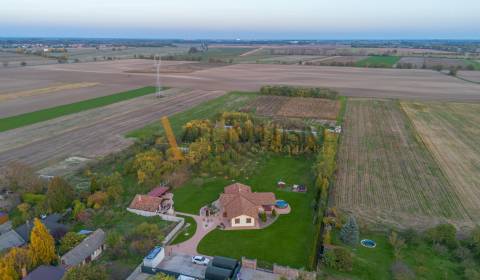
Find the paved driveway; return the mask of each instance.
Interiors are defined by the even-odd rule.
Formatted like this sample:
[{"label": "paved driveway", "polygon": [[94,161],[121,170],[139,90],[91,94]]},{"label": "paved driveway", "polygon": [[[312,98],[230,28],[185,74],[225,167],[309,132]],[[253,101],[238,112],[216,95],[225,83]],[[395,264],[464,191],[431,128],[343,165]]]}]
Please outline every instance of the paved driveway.
[{"label": "paved driveway", "polygon": [[192,256],[195,255],[199,255],[197,248],[199,243],[208,233],[216,228],[218,224],[218,220],[213,218],[208,218],[204,216],[194,215],[185,213],[177,212],[177,214],[185,216],[189,216],[193,218],[197,224],[196,232],[191,238],[184,242],[177,244],[168,246],[169,250],[170,248],[172,253],[180,253],[187,254]]}]

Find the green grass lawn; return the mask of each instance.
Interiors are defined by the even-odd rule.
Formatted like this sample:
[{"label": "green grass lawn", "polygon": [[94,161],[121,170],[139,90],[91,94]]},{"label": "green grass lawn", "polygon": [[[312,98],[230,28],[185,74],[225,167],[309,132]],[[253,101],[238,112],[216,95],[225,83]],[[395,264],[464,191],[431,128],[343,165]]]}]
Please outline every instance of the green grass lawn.
[{"label": "green grass lawn", "polygon": [[465,62],[470,65],[473,65],[474,69],[478,71],[480,70],[480,61],[471,59],[464,59]]},{"label": "green grass lawn", "polygon": [[[257,230],[223,231],[217,229],[208,234],[200,243],[198,249],[200,253],[208,255],[219,255],[237,258],[244,256],[250,258],[257,258],[260,262],[275,263],[300,268],[307,266],[309,252],[313,242],[313,219],[312,206],[314,202],[314,193],[312,186],[311,167],[313,160],[306,157],[288,157],[275,155],[269,157],[259,167],[257,173],[248,178],[244,178],[241,182],[251,186],[254,191],[262,192],[271,191],[275,193],[277,198],[286,200],[292,206],[292,212],[287,215],[280,216],[276,222],[265,229]],[[200,187],[187,185],[175,191],[176,207],[180,209],[188,209],[198,211],[199,206],[217,199],[225,186],[229,183],[222,179],[209,182]],[[298,184],[305,184],[310,188],[307,194],[301,194],[277,189],[276,183],[280,180],[286,181],[287,185]],[[201,195],[202,192],[209,193]],[[185,203],[190,204],[186,207]]]},{"label": "green grass lawn", "polygon": [[[237,110],[251,100],[257,97],[258,93],[248,92],[232,92],[218,98],[204,102],[186,111],[174,115],[169,118],[172,128],[177,136],[181,132],[182,126],[189,121],[195,119],[207,119],[212,117],[219,112]],[[163,132],[163,128],[160,122],[157,121],[140,129],[128,133],[127,137],[143,139],[150,137],[154,135],[158,135]]]},{"label": "green grass lawn", "polygon": [[218,59],[223,60],[227,62],[231,59],[233,60],[240,55],[250,50],[250,48],[210,48],[205,52],[201,52],[189,54],[188,53],[175,55],[176,60],[189,60],[193,58],[200,58],[200,61],[207,62],[211,59]]},{"label": "green grass lawn", "polygon": [[356,62],[355,66],[360,67],[371,67],[388,68],[392,68],[394,64],[395,64],[399,61],[401,57],[395,56],[370,56],[366,58],[357,62]]},{"label": "green grass lawn", "polygon": [[145,87],[142,88],[101,97],[95,98],[77,102],[36,111],[0,119],[0,132],[9,130],[57,118],[63,116],[88,110],[101,107],[122,101],[131,99],[156,92],[156,87]]},{"label": "green grass lawn", "polygon": [[[377,245],[375,248],[367,248],[360,245],[355,248],[344,246],[338,238],[337,232],[332,233],[333,244],[343,246],[349,249],[353,256],[353,267],[352,271],[343,273],[322,267],[324,271],[331,275],[343,277],[350,279],[392,279],[390,268],[394,261],[393,249],[389,243],[388,238],[386,233],[360,233],[360,239],[371,239],[375,241]],[[407,264],[415,273],[418,279],[426,279],[430,280],[441,279],[459,279],[462,272],[459,263],[454,262],[446,256],[441,256],[432,250],[431,245],[422,241],[417,245],[408,245],[401,252],[403,262]]]},{"label": "green grass lawn", "polygon": [[190,226],[185,226],[171,243],[170,245],[178,244],[183,242],[189,239],[195,234],[197,227],[197,225],[195,221],[192,217],[188,216],[177,215],[184,218],[185,220],[185,225],[189,225]]}]

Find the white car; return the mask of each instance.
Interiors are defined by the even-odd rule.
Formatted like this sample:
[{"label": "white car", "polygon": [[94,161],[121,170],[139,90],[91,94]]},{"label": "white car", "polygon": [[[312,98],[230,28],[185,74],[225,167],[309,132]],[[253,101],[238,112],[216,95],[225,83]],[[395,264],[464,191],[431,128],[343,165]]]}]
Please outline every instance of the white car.
[{"label": "white car", "polygon": [[208,265],[210,260],[207,258],[203,256],[193,256],[192,259],[192,263],[198,264],[201,265],[206,265],[204,266]]}]

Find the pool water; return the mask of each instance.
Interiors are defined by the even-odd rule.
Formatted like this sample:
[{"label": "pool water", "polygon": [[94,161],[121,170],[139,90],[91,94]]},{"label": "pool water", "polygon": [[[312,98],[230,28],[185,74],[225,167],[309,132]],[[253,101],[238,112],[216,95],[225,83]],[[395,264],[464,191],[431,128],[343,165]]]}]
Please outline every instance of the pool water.
[{"label": "pool water", "polygon": [[375,241],[368,239],[365,239],[361,240],[362,247],[363,246],[369,248],[375,248],[376,246],[376,245]]},{"label": "pool water", "polygon": [[275,205],[276,207],[281,208],[281,209],[286,208],[288,207],[288,203],[286,201],[282,200],[278,200]]}]

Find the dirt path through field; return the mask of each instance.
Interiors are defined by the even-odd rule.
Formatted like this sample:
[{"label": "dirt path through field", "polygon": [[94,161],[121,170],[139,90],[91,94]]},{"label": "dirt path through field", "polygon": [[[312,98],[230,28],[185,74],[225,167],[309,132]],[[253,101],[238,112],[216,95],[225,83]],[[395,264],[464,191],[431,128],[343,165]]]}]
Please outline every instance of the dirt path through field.
[{"label": "dirt path through field", "polygon": [[37,167],[42,167],[49,163],[53,163],[71,156],[77,156],[93,158],[105,155],[123,149],[131,144],[131,140],[123,138],[123,134],[157,120],[162,116],[169,115],[188,109],[204,101],[223,95],[223,91],[183,90],[174,89],[170,91],[179,91],[164,98],[155,98],[154,95],[149,95],[72,115],[26,127],[6,132],[0,134],[0,167],[13,160],[21,161]]}]

